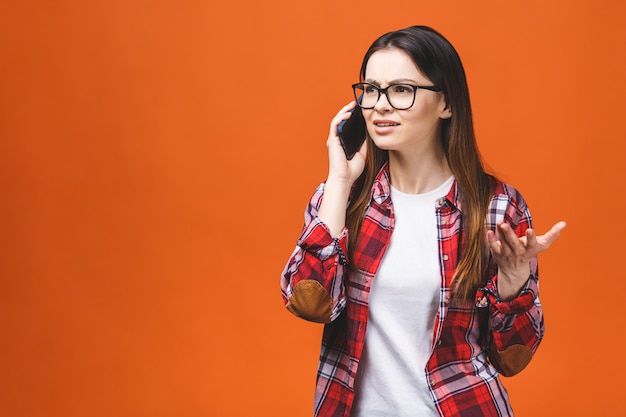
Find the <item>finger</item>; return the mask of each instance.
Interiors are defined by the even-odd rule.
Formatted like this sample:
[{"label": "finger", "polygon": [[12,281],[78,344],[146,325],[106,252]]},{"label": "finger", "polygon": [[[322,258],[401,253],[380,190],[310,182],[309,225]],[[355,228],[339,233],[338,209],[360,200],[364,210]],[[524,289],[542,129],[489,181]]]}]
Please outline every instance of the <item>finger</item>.
[{"label": "finger", "polygon": [[488,230],[486,233],[486,240],[491,250],[494,255],[499,255],[501,251],[501,245],[499,241],[497,239],[495,234],[492,230]]},{"label": "finger", "polygon": [[357,101],[353,100],[349,102],[349,103],[342,107],[342,108],[339,113],[341,113],[349,111],[355,108],[356,104],[356,102]]},{"label": "finger", "polygon": [[327,142],[326,143],[329,147],[333,141],[338,141],[338,127],[341,122],[350,118],[352,114],[351,110],[355,108],[356,104],[355,100],[351,102],[341,108],[339,112],[335,115],[331,121],[329,129],[329,133]]},{"label": "finger", "polygon": [[549,247],[560,235],[561,231],[566,227],[566,223],[563,221],[561,221],[556,223],[553,227],[540,238],[545,248]]},{"label": "finger", "polygon": [[337,135],[329,135],[326,144],[328,148],[332,147],[341,146],[339,138]]},{"label": "finger", "polygon": [[353,113],[352,111],[356,106],[356,102],[354,100],[342,107],[332,120],[331,123],[331,130],[334,124],[335,128],[336,133],[336,126],[344,120],[349,119]]},{"label": "finger", "polygon": [[522,243],[509,224],[504,222],[497,225],[499,233],[500,240],[503,245],[505,251],[510,251],[514,253],[519,253],[525,250],[524,244]]},{"label": "finger", "polygon": [[552,233],[556,235],[556,237],[558,237],[562,231],[567,225],[566,222],[562,221],[559,221],[554,225],[548,233]]},{"label": "finger", "polygon": [[536,233],[533,228],[530,228],[526,230],[526,234],[525,239],[526,237],[525,245],[528,250],[532,250],[538,245]]}]

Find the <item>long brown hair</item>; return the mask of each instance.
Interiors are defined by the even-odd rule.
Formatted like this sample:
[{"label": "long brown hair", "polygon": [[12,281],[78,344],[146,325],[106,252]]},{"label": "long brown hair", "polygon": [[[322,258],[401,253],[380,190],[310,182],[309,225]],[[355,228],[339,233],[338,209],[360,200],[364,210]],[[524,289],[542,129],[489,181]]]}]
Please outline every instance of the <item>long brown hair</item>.
[{"label": "long brown hair", "polygon": [[[431,28],[423,26],[414,26],[401,30],[387,33],[375,41],[366,52],[360,71],[361,80],[365,79],[365,72],[369,59],[375,52],[390,48],[397,48],[408,54],[422,73],[441,89],[452,116],[441,121],[441,142],[450,167],[456,181],[462,204],[464,242],[460,258],[453,279],[454,297],[468,299],[473,297],[476,291],[483,283],[483,273],[486,267],[486,248],[484,242],[484,227],[488,205],[492,192],[491,182],[484,169],[476,143],[468,88],[465,73],[460,59],[454,47],[440,34]],[[368,136],[367,141],[368,150],[366,166],[362,175],[355,183],[355,194],[347,213],[347,228],[352,231],[360,231],[364,215],[371,198],[371,188],[378,172],[388,159],[388,153],[375,145]],[[355,251],[359,233],[350,232],[349,252]]]}]

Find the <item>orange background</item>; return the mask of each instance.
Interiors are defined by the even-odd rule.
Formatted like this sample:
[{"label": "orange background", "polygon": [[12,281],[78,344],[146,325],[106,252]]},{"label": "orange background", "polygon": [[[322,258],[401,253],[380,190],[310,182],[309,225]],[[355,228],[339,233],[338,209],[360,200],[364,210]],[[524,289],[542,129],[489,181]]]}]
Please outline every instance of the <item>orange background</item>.
[{"label": "orange background", "polygon": [[523,191],[540,233],[562,218],[570,224],[559,241],[540,260],[542,299],[546,316],[547,335],[532,364],[519,376],[505,380],[518,416],[622,416],[625,365],[624,254],[624,98],[626,94],[626,7],[624,1],[395,1],[247,1],[68,0],[58,1],[4,0],[0,22],[0,416],[310,416],[321,327],[292,317],[282,306],[278,279],[299,235],[305,203],[326,172],[325,142],[330,119],[351,97],[350,84],[356,81],[362,56],[373,39],[384,32],[420,23],[438,28],[457,47],[467,70],[481,152],[494,172]]}]

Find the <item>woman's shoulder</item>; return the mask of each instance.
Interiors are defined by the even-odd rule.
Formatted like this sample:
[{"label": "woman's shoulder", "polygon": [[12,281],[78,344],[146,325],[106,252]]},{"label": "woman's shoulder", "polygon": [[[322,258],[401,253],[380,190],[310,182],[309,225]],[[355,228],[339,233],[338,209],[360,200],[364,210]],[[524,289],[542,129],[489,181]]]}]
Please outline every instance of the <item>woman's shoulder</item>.
[{"label": "woman's shoulder", "polygon": [[505,182],[489,174],[488,176],[492,191],[492,204],[505,201],[510,204],[520,208],[526,208],[526,201],[518,189],[512,185]]}]

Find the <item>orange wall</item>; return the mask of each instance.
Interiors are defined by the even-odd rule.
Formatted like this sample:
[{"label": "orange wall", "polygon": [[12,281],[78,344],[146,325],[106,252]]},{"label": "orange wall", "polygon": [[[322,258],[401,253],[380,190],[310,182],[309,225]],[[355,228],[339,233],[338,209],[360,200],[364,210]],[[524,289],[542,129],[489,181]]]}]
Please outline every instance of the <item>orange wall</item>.
[{"label": "orange wall", "polygon": [[228,1],[66,0],[60,1],[10,0],[3,2],[0,25],[0,416],[159,416],[307,416],[311,407],[321,327],[296,319],[284,310],[279,293],[278,277],[300,231],[305,202],[326,173],[325,143],[330,117],[351,98],[349,85],[357,79],[361,57],[376,35],[413,24],[429,24],[444,33],[459,50],[467,70],[481,150],[494,172],[518,187],[529,201],[539,231],[564,218],[570,224],[559,241],[540,259],[542,299],[547,319],[547,337],[527,371],[506,381],[519,416],[623,416],[624,337],[626,276],[620,260],[624,260],[624,98],[626,94],[626,9],[624,1],[395,1]]}]

